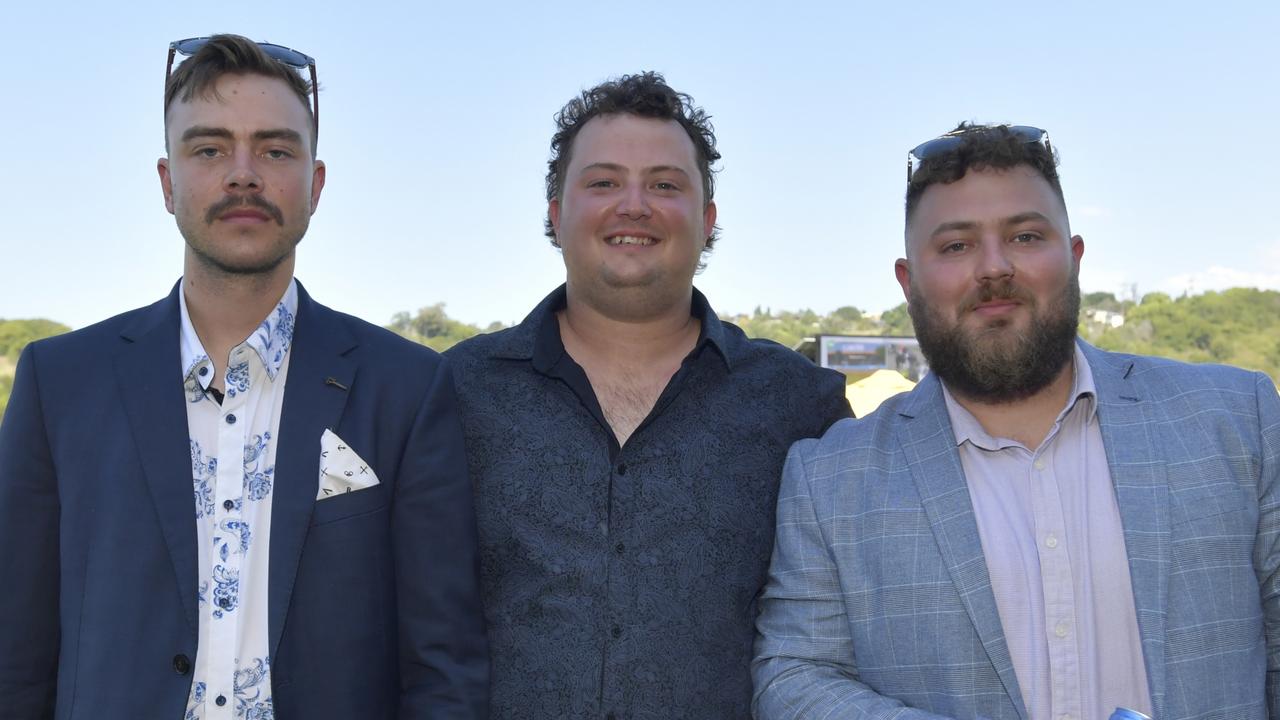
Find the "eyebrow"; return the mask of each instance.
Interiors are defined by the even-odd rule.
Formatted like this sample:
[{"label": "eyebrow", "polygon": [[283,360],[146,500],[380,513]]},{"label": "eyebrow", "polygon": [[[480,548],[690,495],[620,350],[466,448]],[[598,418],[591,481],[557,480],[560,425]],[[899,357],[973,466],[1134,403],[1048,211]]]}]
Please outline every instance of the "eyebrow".
[{"label": "eyebrow", "polygon": [[[624,172],[628,169],[619,163],[599,162],[582,167],[582,172],[593,170],[605,170],[619,172]],[[684,169],[678,166],[670,165],[660,165],[646,168],[643,169],[644,174],[655,174],[667,172],[674,172],[689,177],[689,173]]]},{"label": "eyebrow", "polygon": [[1049,223],[1050,219],[1042,213],[1035,211],[1028,211],[1003,219],[1000,223],[1004,225],[1015,225],[1024,223],[1037,221]]},{"label": "eyebrow", "polygon": [[[1000,226],[1010,226],[1030,222],[1050,222],[1048,217],[1038,211],[1027,211],[999,220]],[[979,223],[971,221],[954,221],[939,224],[929,236],[934,239],[939,235],[952,231],[969,231],[977,228]]]},{"label": "eyebrow", "polygon": [[[202,138],[211,138],[234,139],[234,135],[228,128],[205,126],[193,126],[184,131],[181,137],[181,142],[187,142],[193,139]],[[252,135],[252,139],[256,141],[269,140],[282,140],[302,144],[302,138],[300,133],[291,129],[281,128],[256,131]]]}]

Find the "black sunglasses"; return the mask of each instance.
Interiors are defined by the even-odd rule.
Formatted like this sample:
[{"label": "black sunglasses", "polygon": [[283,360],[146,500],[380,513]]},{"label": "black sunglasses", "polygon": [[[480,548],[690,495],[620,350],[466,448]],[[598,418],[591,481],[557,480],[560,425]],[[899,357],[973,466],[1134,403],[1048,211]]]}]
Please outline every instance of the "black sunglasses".
[{"label": "black sunglasses", "polygon": [[917,165],[928,159],[948,152],[960,146],[966,136],[977,133],[996,131],[1002,128],[1025,143],[1042,143],[1051,154],[1052,150],[1047,131],[1032,126],[1018,125],[995,125],[993,126],[974,126],[952,131],[916,146],[908,154],[907,179],[909,183]]},{"label": "black sunglasses", "polygon": [[[318,131],[318,93],[316,63],[314,58],[296,50],[272,43],[258,42],[259,47],[267,55],[278,62],[297,69],[309,68],[311,82],[310,86],[313,104],[313,123]],[[166,71],[166,84],[171,73],[176,53],[191,57],[210,41],[210,37],[201,37],[178,40],[170,43]]]}]

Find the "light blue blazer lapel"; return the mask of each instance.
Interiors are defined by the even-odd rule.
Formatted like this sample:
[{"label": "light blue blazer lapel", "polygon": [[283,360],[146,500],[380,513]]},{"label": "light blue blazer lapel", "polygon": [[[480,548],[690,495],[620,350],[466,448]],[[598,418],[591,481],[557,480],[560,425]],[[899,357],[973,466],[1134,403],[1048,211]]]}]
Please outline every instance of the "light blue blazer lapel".
[{"label": "light blue blazer lapel", "polygon": [[114,369],[130,431],[173,565],[183,609],[191,630],[191,641],[195,643],[198,633],[197,591],[198,583],[197,535],[190,446],[181,363],[179,332],[180,324],[178,285],[167,298],[141,311],[136,321],[121,332],[123,345],[114,356]]},{"label": "light blue blazer lapel", "polygon": [[275,468],[276,478],[272,499],[272,523],[270,536],[268,622],[271,656],[276,654],[290,602],[302,549],[310,523],[319,481],[320,440],[324,430],[337,428],[356,374],[356,364],[344,356],[357,344],[336,313],[314,302],[299,283],[299,299],[293,339],[289,353],[289,366],[281,415]]},{"label": "light blue blazer lapel", "polygon": [[919,385],[899,411],[904,420],[905,431],[899,436],[899,442],[948,571],[987,654],[1019,716],[1025,720],[1028,716],[1018,685],[993,594],[971,500],[939,381],[930,373]]},{"label": "light blue blazer lapel", "polygon": [[1165,709],[1165,611],[1167,600],[1170,549],[1168,488],[1163,458],[1150,435],[1150,405],[1141,385],[1132,380],[1133,362],[1130,358],[1101,351],[1081,341],[1080,345],[1089,363],[1097,391],[1097,411],[1104,445],[1122,523],[1144,659],[1155,717],[1162,717]]}]

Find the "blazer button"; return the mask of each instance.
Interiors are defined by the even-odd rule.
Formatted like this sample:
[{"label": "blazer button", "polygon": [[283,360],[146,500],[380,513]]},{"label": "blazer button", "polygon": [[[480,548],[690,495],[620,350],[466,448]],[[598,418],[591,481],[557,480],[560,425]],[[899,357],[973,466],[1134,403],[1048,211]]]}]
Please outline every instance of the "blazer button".
[{"label": "blazer button", "polygon": [[173,662],[173,668],[175,672],[181,675],[185,675],[188,674],[191,668],[191,664],[189,658],[183,654],[174,655]]}]

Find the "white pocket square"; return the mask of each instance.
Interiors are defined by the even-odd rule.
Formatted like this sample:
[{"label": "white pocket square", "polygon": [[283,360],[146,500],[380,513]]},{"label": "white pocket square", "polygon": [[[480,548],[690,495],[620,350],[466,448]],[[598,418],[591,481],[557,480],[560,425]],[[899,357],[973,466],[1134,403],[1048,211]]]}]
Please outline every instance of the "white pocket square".
[{"label": "white pocket square", "polygon": [[326,428],[321,439],[319,486],[316,499],[320,500],[342,494],[371,487],[380,484],[377,476],[369,465],[337,435]]}]

